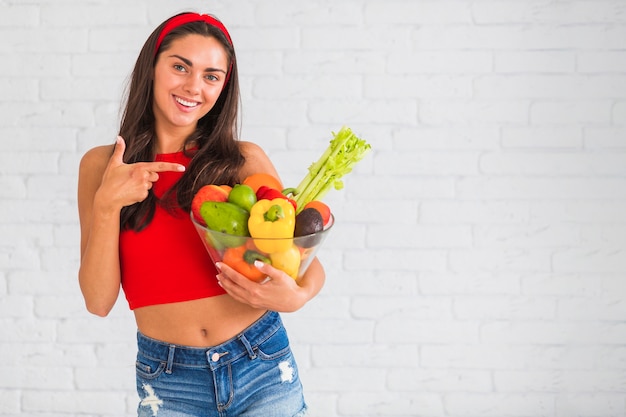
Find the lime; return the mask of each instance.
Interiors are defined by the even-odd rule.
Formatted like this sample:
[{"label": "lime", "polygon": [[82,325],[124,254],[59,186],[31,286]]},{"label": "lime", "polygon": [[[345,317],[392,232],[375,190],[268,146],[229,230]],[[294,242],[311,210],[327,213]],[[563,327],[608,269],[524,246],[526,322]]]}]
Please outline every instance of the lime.
[{"label": "lime", "polygon": [[228,202],[232,203],[248,211],[249,212],[253,205],[256,203],[257,199],[256,195],[254,191],[250,186],[243,184],[236,184],[229,193],[228,198]]}]

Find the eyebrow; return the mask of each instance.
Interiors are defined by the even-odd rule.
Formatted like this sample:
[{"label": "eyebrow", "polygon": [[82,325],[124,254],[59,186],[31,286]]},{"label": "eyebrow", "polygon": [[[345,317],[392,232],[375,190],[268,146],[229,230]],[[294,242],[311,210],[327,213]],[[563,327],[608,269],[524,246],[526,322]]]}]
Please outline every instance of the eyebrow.
[{"label": "eyebrow", "polygon": [[[193,67],[193,63],[188,59],[179,55],[174,54],[169,56],[172,57],[177,58],[181,60],[187,65],[190,67]],[[216,68],[208,67],[206,68],[205,68],[204,72],[221,72],[225,74],[226,74],[226,71],[222,69]]]}]

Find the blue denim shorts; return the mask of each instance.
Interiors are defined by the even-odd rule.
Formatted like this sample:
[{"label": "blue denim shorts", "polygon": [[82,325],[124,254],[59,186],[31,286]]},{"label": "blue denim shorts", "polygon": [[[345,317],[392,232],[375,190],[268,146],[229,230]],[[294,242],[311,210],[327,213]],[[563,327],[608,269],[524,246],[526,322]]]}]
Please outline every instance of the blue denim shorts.
[{"label": "blue denim shorts", "polygon": [[138,409],[138,417],[238,416],[243,417],[298,417],[306,415],[306,406],[296,364],[290,348],[285,328],[278,313],[268,312],[237,336],[220,345],[208,348],[199,348],[170,344],[149,338],[138,332],[138,352],[136,365],[137,389],[140,398]]}]

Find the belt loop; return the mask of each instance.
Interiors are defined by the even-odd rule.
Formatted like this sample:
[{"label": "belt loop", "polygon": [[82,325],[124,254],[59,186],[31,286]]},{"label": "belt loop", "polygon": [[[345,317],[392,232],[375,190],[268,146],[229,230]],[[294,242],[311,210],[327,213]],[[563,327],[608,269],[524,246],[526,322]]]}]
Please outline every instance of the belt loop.
[{"label": "belt loop", "polygon": [[256,354],[253,350],[251,345],[243,333],[239,337],[239,339],[245,347],[250,359],[254,359],[256,358]]},{"label": "belt loop", "polygon": [[172,344],[172,345],[169,346],[169,350],[167,364],[165,373],[169,374],[173,373],[172,372],[172,368],[174,359],[174,355],[176,346]]}]

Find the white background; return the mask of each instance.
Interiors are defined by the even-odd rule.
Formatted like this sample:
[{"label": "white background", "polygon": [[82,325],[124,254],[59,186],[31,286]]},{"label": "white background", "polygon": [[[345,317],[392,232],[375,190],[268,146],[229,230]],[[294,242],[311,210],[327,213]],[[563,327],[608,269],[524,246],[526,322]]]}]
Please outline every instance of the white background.
[{"label": "white background", "polygon": [[288,185],[296,185],[339,127],[347,124],[374,149],[345,180],[345,189],[327,195],[338,222],[320,255],[329,275],[322,293],[299,312],[285,316],[313,416],[533,417],[626,416],[626,66],[626,1],[366,0],[248,1],[0,0],[0,416],[132,416],[138,400],[134,391],[134,321],[122,295],[111,316],[103,319],[87,314],[78,288],[79,234],[76,204],[77,163],[88,148],[115,141],[123,88],[142,43],[162,20],[184,9],[214,13],[227,24],[237,49],[242,91],[242,136],[265,147]]}]

